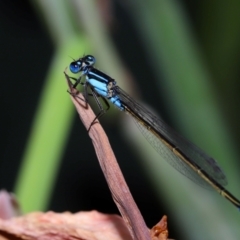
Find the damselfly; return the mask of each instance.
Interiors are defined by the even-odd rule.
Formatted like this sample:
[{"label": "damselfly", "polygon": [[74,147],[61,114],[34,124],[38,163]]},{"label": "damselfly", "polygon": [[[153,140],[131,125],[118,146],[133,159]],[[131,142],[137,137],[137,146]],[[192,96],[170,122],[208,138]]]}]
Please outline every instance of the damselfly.
[{"label": "damselfly", "polygon": [[87,55],[69,64],[70,71],[75,74],[80,72],[80,78],[70,78],[76,81],[74,87],[80,84],[84,85],[84,93],[86,98],[88,95],[88,89],[90,89],[92,94],[101,110],[97,117],[101,116],[105,112],[99,100],[99,97],[103,99],[106,104],[108,110],[109,106],[108,101],[116,106],[120,110],[125,112],[132,116],[141,132],[157,152],[175,168],[184,175],[195,182],[205,187],[212,187],[240,210],[240,201],[223,187],[228,183],[225,175],[215,160],[207,155],[199,148],[192,143],[181,136],[172,129],[161,119],[155,116],[148,110],[142,106],[133,99],[117,85],[116,81],[112,78],[94,67],[96,61],[94,56]]}]

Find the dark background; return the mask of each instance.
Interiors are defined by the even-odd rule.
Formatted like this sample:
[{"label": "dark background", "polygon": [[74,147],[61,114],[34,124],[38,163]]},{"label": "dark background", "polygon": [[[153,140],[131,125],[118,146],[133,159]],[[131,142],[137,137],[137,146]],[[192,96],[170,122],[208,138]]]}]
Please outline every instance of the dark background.
[{"label": "dark background", "polygon": [[[43,84],[54,50],[54,46],[47,32],[36,13],[28,1],[0,1],[0,47],[1,85],[0,102],[1,106],[0,139],[0,187],[9,191],[13,191],[18,171],[29,134],[35,111]],[[58,212],[67,211],[76,212],[82,210],[89,210],[96,209],[101,212],[114,213],[118,211],[112,199],[106,183],[97,162],[91,142],[86,131],[76,116],[62,161],[55,188],[48,208]],[[138,162],[135,155],[127,145],[114,125],[104,126],[109,136],[113,149],[117,149],[115,152],[133,195],[145,219],[148,226],[153,226],[168,209],[166,203],[157,201],[154,190],[144,172],[143,166]],[[156,79],[147,60],[144,48],[138,40],[138,34],[134,28],[130,18],[121,5],[114,2],[114,13],[118,21],[118,31],[112,31],[111,35],[119,51],[120,56],[135,76],[140,81],[139,85],[146,100],[147,96],[154,96],[154,80],[152,87],[143,80],[147,78]],[[199,43],[202,47],[203,53],[207,55],[207,48],[204,44],[204,38],[201,34],[201,26],[202,22],[197,6],[190,1],[182,1],[196,35],[199,39]],[[160,95],[156,98],[148,97],[148,103],[160,110],[162,115],[170,124],[172,122]],[[178,229],[169,212],[169,229],[172,238],[179,236]],[[234,117],[229,117],[229,121],[236,140],[239,143],[239,130],[235,130],[235,119],[239,119],[237,112]],[[84,146],[81,151],[83,161],[79,163],[77,156],[80,141]],[[219,88],[220,95],[222,90],[220,83],[215,85]],[[125,160],[126,151],[131,162]],[[239,90],[239,84],[237,80],[235,91]],[[239,98],[234,99],[236,106],[239,102]],[[122,34],[130,36],[126,38],[120,38]],[[209,62],[214,65],[211,61],[211,56],[209,56]],[[235,58],[239,58],[238,51]],[[121,145],[121,149],[116,147],[117,145]],[[151,205],[148,204],[151,198]],[[130,56],[129,51],[133,52]]]}]

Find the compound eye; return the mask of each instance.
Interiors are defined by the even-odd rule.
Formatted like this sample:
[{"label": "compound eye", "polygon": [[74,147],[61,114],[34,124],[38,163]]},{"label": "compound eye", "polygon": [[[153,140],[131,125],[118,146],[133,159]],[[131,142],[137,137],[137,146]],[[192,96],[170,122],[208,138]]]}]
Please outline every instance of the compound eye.
[{"label": "compound eye", "polygon": [[96,61],[95,57],[94,57],[91,55],[87,55],[85,58],[88,65],[94,65]]},{"label": "compound eye", "polygon": [[70,71],[73,73],[77,73],[81,71],[82,66],[82,62],[78,60],[79,61],[76,61],[72,62],[69,66]]}]

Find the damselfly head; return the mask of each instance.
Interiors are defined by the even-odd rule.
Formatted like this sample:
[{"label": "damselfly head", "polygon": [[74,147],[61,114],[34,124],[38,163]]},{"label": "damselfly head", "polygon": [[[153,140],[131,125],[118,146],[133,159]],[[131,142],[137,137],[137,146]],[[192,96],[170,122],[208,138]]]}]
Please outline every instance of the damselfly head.
[{"label": "damselfly head", "polygon": [[82,71],[83,69],[83,65],[85,65],[83,61],[82,62],[80,58],[79,60],[71,62],[69,66],[70,71],[73,73],[77,73]]},{"label": "damselfly head", "polygon": [[85,55],[87,56],[84,56],[80,59],[88,66],[93,66],[96,62],[96,60],[94,56],[90,55]]}]

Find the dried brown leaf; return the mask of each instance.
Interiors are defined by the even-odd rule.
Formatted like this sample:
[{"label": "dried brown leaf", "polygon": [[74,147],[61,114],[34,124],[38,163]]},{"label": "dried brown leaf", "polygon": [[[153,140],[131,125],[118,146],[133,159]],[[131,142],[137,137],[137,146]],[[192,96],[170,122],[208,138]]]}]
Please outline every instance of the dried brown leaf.
[{"label": "dried brown leaf", "polygon": [[17,201],[15,197],[12,193],[10,193],[5,190],[1,190],[0,193],[0,218],[3,219],[9,219],[15,216],[21,215],[20,214],[20,209]]},{"label": "dried brown leaf", "polygon": [[100,213],[96,211],[92,211],[90,212],[81,212],[74,214],[68,212],[62,213],[46,212],[48,213],[36,212],[25,215],[21,217],[17,217],[7,220],[0,219],[0,239],[22,239],[29,240],[33,239],[38,240],[58,240],[62,239],[71,240],[104,240],[108,239],[115,240],[130,240],[132,239],[121,217],[117,215],[109,215]]},{"label": "dried brown leaf", "polygon": [[92,126],[91,124],[96,117],[91,108],[83,99],[84,99],[83,95],[73,88],[73,86],[67,74],[65,72],[66,79],[69,86],[69,91],[71,94],[71,98],[75,106],[80,118],[87,129],[91,126],[89,133],[89,135],[92,140],[93,145],[95,149],[98,160],[106,180],[109,188],[112,194],[113,199],[117,206],[133,239],[140,240],[150,240],[150,233],[138,208],[133,198],[118,164],[106,134],[97,119]]},{"label": "dried brown leaf", "polygon": [[163,216],[163,218],[152,228],[150,232],[151,234],[151,239],[154,240],[167,240],[168,238],[167,220],[167,216]]}]

